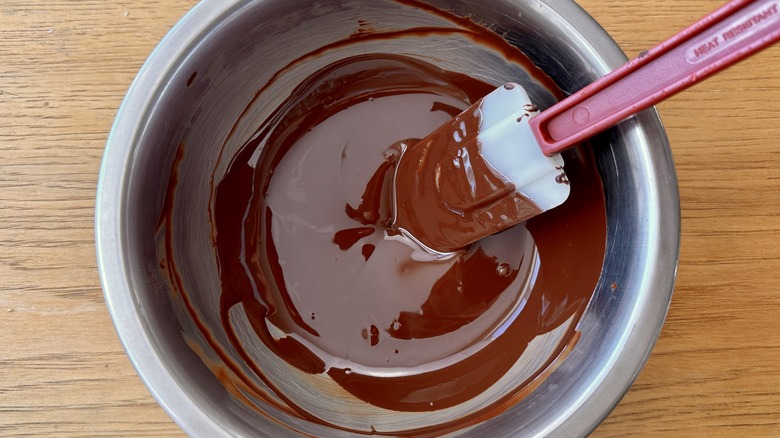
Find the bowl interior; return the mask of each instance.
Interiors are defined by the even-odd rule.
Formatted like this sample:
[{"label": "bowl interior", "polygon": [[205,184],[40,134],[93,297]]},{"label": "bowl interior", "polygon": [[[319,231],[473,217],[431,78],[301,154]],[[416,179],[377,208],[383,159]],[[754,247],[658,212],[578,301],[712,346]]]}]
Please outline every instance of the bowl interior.
[{"label": "bowl interior", "polygon": [[[183,428],[192,434],[272,436],[296,435],[243,403],[229,383],[230,368],[205,343],[205,337],[223,338],[218,312],[219,278],[213,258],[209,219],[211,176],[225,173],[228,157],[251,136],[254,128],[310,73],[336,60],[360,53],[400,53],[495,83],[520,82],[542,106],[550,106],[553,98],[518,67],[466,37],[428,36],[372,42],[330,49],[274,75],[300,57],[330,43],[346,39],[367,22],[380,32],[423,26],[454,27],[454,23],[421,9],[389,0],[355,1],[327,0],[300,2],[269,0],[263,1],[203,2],[177,26],[154,53],[127,96],[108,145],[101,177],[97,224],[99,259],[107,301],[127,351],[157,399]],[[674,169],[664,131],[656,114],[650,110],[592,140],[607,200],[608,233],[606,257],[598,288],[579,326],[581,337],[570,356],[530,395],[502,415],[474,427],[495,437],[552,433],[582,435],[596,426],[619,400],[646,360],[663,322],[672,291],[679,241],[679,205]],[[492,0],[478,3],[435,1],[431,4],[489,27],[528,55],[567,93],[577,91],[626,59],[606,33],[572,2]],[[177,179],[173,233],[180,285],[187,293],[186,300],[178,294],[160,264],[161,240],[160,220],[172,176]],[[297,420],[268,407],[267,413],[313,435],[340,436],[338,432]],[[260,100],[251,105],[255,94],[272,80]],[[193,310],[200,315],[199,322],[189,316]],[[178,159],[176,175],[170,172]]]}]

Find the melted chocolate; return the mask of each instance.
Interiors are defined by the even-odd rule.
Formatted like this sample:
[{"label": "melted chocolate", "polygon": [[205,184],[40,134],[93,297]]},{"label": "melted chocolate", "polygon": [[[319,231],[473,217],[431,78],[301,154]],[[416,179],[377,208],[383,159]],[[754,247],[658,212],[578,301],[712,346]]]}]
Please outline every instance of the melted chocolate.
[{"label": "melted chocolate", "polygon": [[[179,147],[159,228],[166,238],[160,261],[202,333],[230,372],[213,365],[214,373],[243,401],[248,395],[309,421],[365,435],[434,436],[467,427],[496,416],[531,391],[576,341],[575,323],[585,310],[599,276],[604,253],[606,224],[603,194],[590,150],[576,149],[563,154],[573,193],[565,204],[526,223],[474,244],[446,259],[422,261],[415,258],[414,244],[390,228],[392,213],[391,179],[401,147],[409,147],[492,90],[494,86],[405,57],[376,54],[341,60],[303,81],[232,158],[227,173],[215,179],[211,214],[213,238],[221,281],[220,316],[231,347],[273,395],[258,387],[201,323],[178,277],[171,242],[176,173],[183,149]],[[474,399],[508,373],[534,339],[564,326],[564,336],[541,366],[529,373],[525,380],[481,409],[435,426],[404,430],[350,429],[317,417],[291,399],[254,361],[233,325],[231,309],[242,308],[257,339],[273,354],[304,374],[326,375],[355,398],[377,407],[400,412],[424,412],[448,409]],[[364,22],[353,37],[305,56],[292,64],[339,46],[374,38],[391,38],[417,32],[466,33],[528,67],[536,77],[547,78],[510,45],[467,20],[436,11],[462,27],[458,29],[423,29],[377,34]],[[479,193],[510,189],[501,178],[479,181]],[[471,200],[445,199],[454,208]],[[395,368],[406,370],[401,374],[382,371]],[[421,171],[417,176],[424,181],[431,176]],[[414,199],[414,184],[407,193]]]},{"label": "melted chocolate", "polygon": [[529,199],[517,192],[513,184],[490,166],[480,153],[480,145],[476,139],[476,134],[480,128],[481,99],[430,135],[408,147],[399,160],[395,176],[395,199],[394,226],[404,230],[428,248],[440,252],[456,251],[468,243],[496,233],[539,214],[541,210]]},{"label": "melted chocolate", "polygon": [[[405,138],[424,129],[434,129],[450,112],[430,111],[444,106],[466,106],[470,101],[460,87],[470,80],[456,75],[458,83],[447,78],[451,74],[417,61],[385,54],[340,61],[303,84],[292,94],[300,99],[283,105],[285,117],[268,136],[260,161],[253,168],[248,161],[259,145],[248,142],[218,186],[214,213],[217,246],[223,280],[223,316],[232,306],[243,305],[261,341],[299,370],[327,374],[357,398],[386,409],[415,412],[443,409],[461,404],[482,393],[508,371],[535,337],[558,327],[584,309],[598,277],[604,244],[603,202],[591,163],[570,156],[570,161],[586,170],[571,172],[577,187],[594,187],[585,205],[574,203],[580,210],[562,207],[597,239],[583,238],[579,232],[542,217],[528,225],[541,256],[539,274],[522,309],[500,335],[494,332],[522,297],[522,287],[532,276],[533,267],[523,262],[523,251],[513,251],[510,239],[523,237],[523,233],[495,237],[443,261],[414,261],[410,247],[392,239],[394,233],[386,228],[390,213],[387,195],[398,139],[383,131],[378,116],[403,119],[406,126],[424,117],[420,109],[432,115],[409,132],[390,130]],[[419,367],[419,372],[401,377],[355,371],[359,367],[386,366]],[[587,269],[561,278],[574,254],[593,254],[593,263],[570,263]],[[349,250],[360,241],[373,246],[372,257]],[[461,352],[484,340],[486,335],[495,339],[469,356]],[[355,366],[346,367],[327,362],[330,356],[354,362]],[[289,335],[277,339],[269,335],[271,325]],[[447,339],[443,347],[417,341]],[[300,314],[317,314],[317,321],[304,322]],[[487,90],[491,87],[473,81],[473,89]],[[245,244],[231,234],[243,229]],[[245,263],[250,260],[253,278],[247,278]],[[483,190],[490,190],[496,182],[487,181]],[[511,298],[495,306],[500,296]],[[224,330],[233,330],[227,317]],[[443,361],[447,364],[435,367],[429,364]],[[329,90],[326,100],[319,90]],[[234,253],[240,247],[246,248],[243,254]],[[371,175],[361,183],[360,174]],[[289,288],[297,282],[294,296]],[[483,326],[471,324],[481,318]],[[236,284],[243,276],[247,284]]]}]

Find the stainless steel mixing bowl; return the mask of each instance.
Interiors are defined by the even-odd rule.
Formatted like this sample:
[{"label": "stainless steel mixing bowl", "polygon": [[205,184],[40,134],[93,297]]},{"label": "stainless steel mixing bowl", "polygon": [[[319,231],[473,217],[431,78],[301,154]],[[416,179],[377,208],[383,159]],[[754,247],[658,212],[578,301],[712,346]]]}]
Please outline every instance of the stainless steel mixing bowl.
[{"label": "stainless steel mixing bowl", "polygon": [[[454,26],[440,17],[387,0],[203,0],[175,27],[149,58],[126,97],[109,138],[101,172],[96,211],[97,252],[106,301],[122,341],[140,376],[166,411],[189,434],[201,436],[291,436],[296,435],[235,399],[211,370],[219,367],[219,357],[204,351],[202,334],[174,294],[159,265],[157,226],[177,148],[182,145],[186,154],[179,166],[175,231],[182,281],[205,325],[219,335],[219,321],[213,310],[219,287],[208,232],[209,176],[225,170],[219,160],[220,147],[227,138],[226,153],[234,152],[254,127],[304,77],[335,59],[370,51],[406,54],[498,84],[518,79],[544,104],[550,103],[520,71],[492,53],[468,41],[422,37],[414,42],[396,40],[346,47],[317,56],[284,73],[251,109],[230,136],[231,128],[254,95],[273,74],[294,59],[329,42],[344,39],[358,29],[358,18],[383,31],[414,26]],[[677,184],[667,139],[656,112],[647,111],[593,140],[606,195],[608,220],[608,240],[603,272],[592,302],[580,323],[581,338],[565,361],[531,394],[499,416],[460,433],[478,436],[578,436],[587,434],[602,421],[630,386],[649,354],[661,328],[670,301],[678,257],[680,220]],[[571,0],[486,0],[482,1],[428,0],[430,4],[484,24],[520,48],[567,92],[575,91],[626,61],[624,55],[603,29]],[[339,436],[344,434],[278,414],[279,418],[312,435]]]}]

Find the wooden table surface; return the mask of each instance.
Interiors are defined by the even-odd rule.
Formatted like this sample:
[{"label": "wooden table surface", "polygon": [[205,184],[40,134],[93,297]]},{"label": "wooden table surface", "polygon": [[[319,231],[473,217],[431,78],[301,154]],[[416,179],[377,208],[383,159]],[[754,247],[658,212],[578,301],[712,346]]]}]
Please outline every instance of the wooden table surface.
[{"label": "wooden table surface", "polygon": [[[105,141],[120,101],[141,64],[164,34],[197,1],[193,0],[0,0],[0,436],[102,435],[179,436],[183,434],[154,401],[134,371],[117,338],[103,300],[94,253],[93,212],[97,178]],[[629,393],[596,432],[595,437],[650,436],[780,436],[780,170],[780,45],[659,106],[671,140],[679,176],[682,208],[682,245],[677,286],[666,325],[649,361]],[[591,13],[632,57],[723,3],[712,0],[579,0],[580,4]]]}]

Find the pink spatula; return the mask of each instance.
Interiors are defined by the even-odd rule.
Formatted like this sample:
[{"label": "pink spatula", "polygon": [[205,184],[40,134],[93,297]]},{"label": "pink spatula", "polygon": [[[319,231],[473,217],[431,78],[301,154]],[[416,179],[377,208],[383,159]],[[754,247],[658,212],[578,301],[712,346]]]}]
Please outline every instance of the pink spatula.
[{"label": "pink spatula", "polygon": [[525,91],[518,84],[508,84],[495,90],[427,137],[404,151],[399,162],[394,183],[394,227],[435,252],[449,252],[528,219],[563,203],[570,193],[560,152],[596,134],[777,42],[780,37],[780,0],[733,0],[676,35],[545,111],[538,113]]}]

